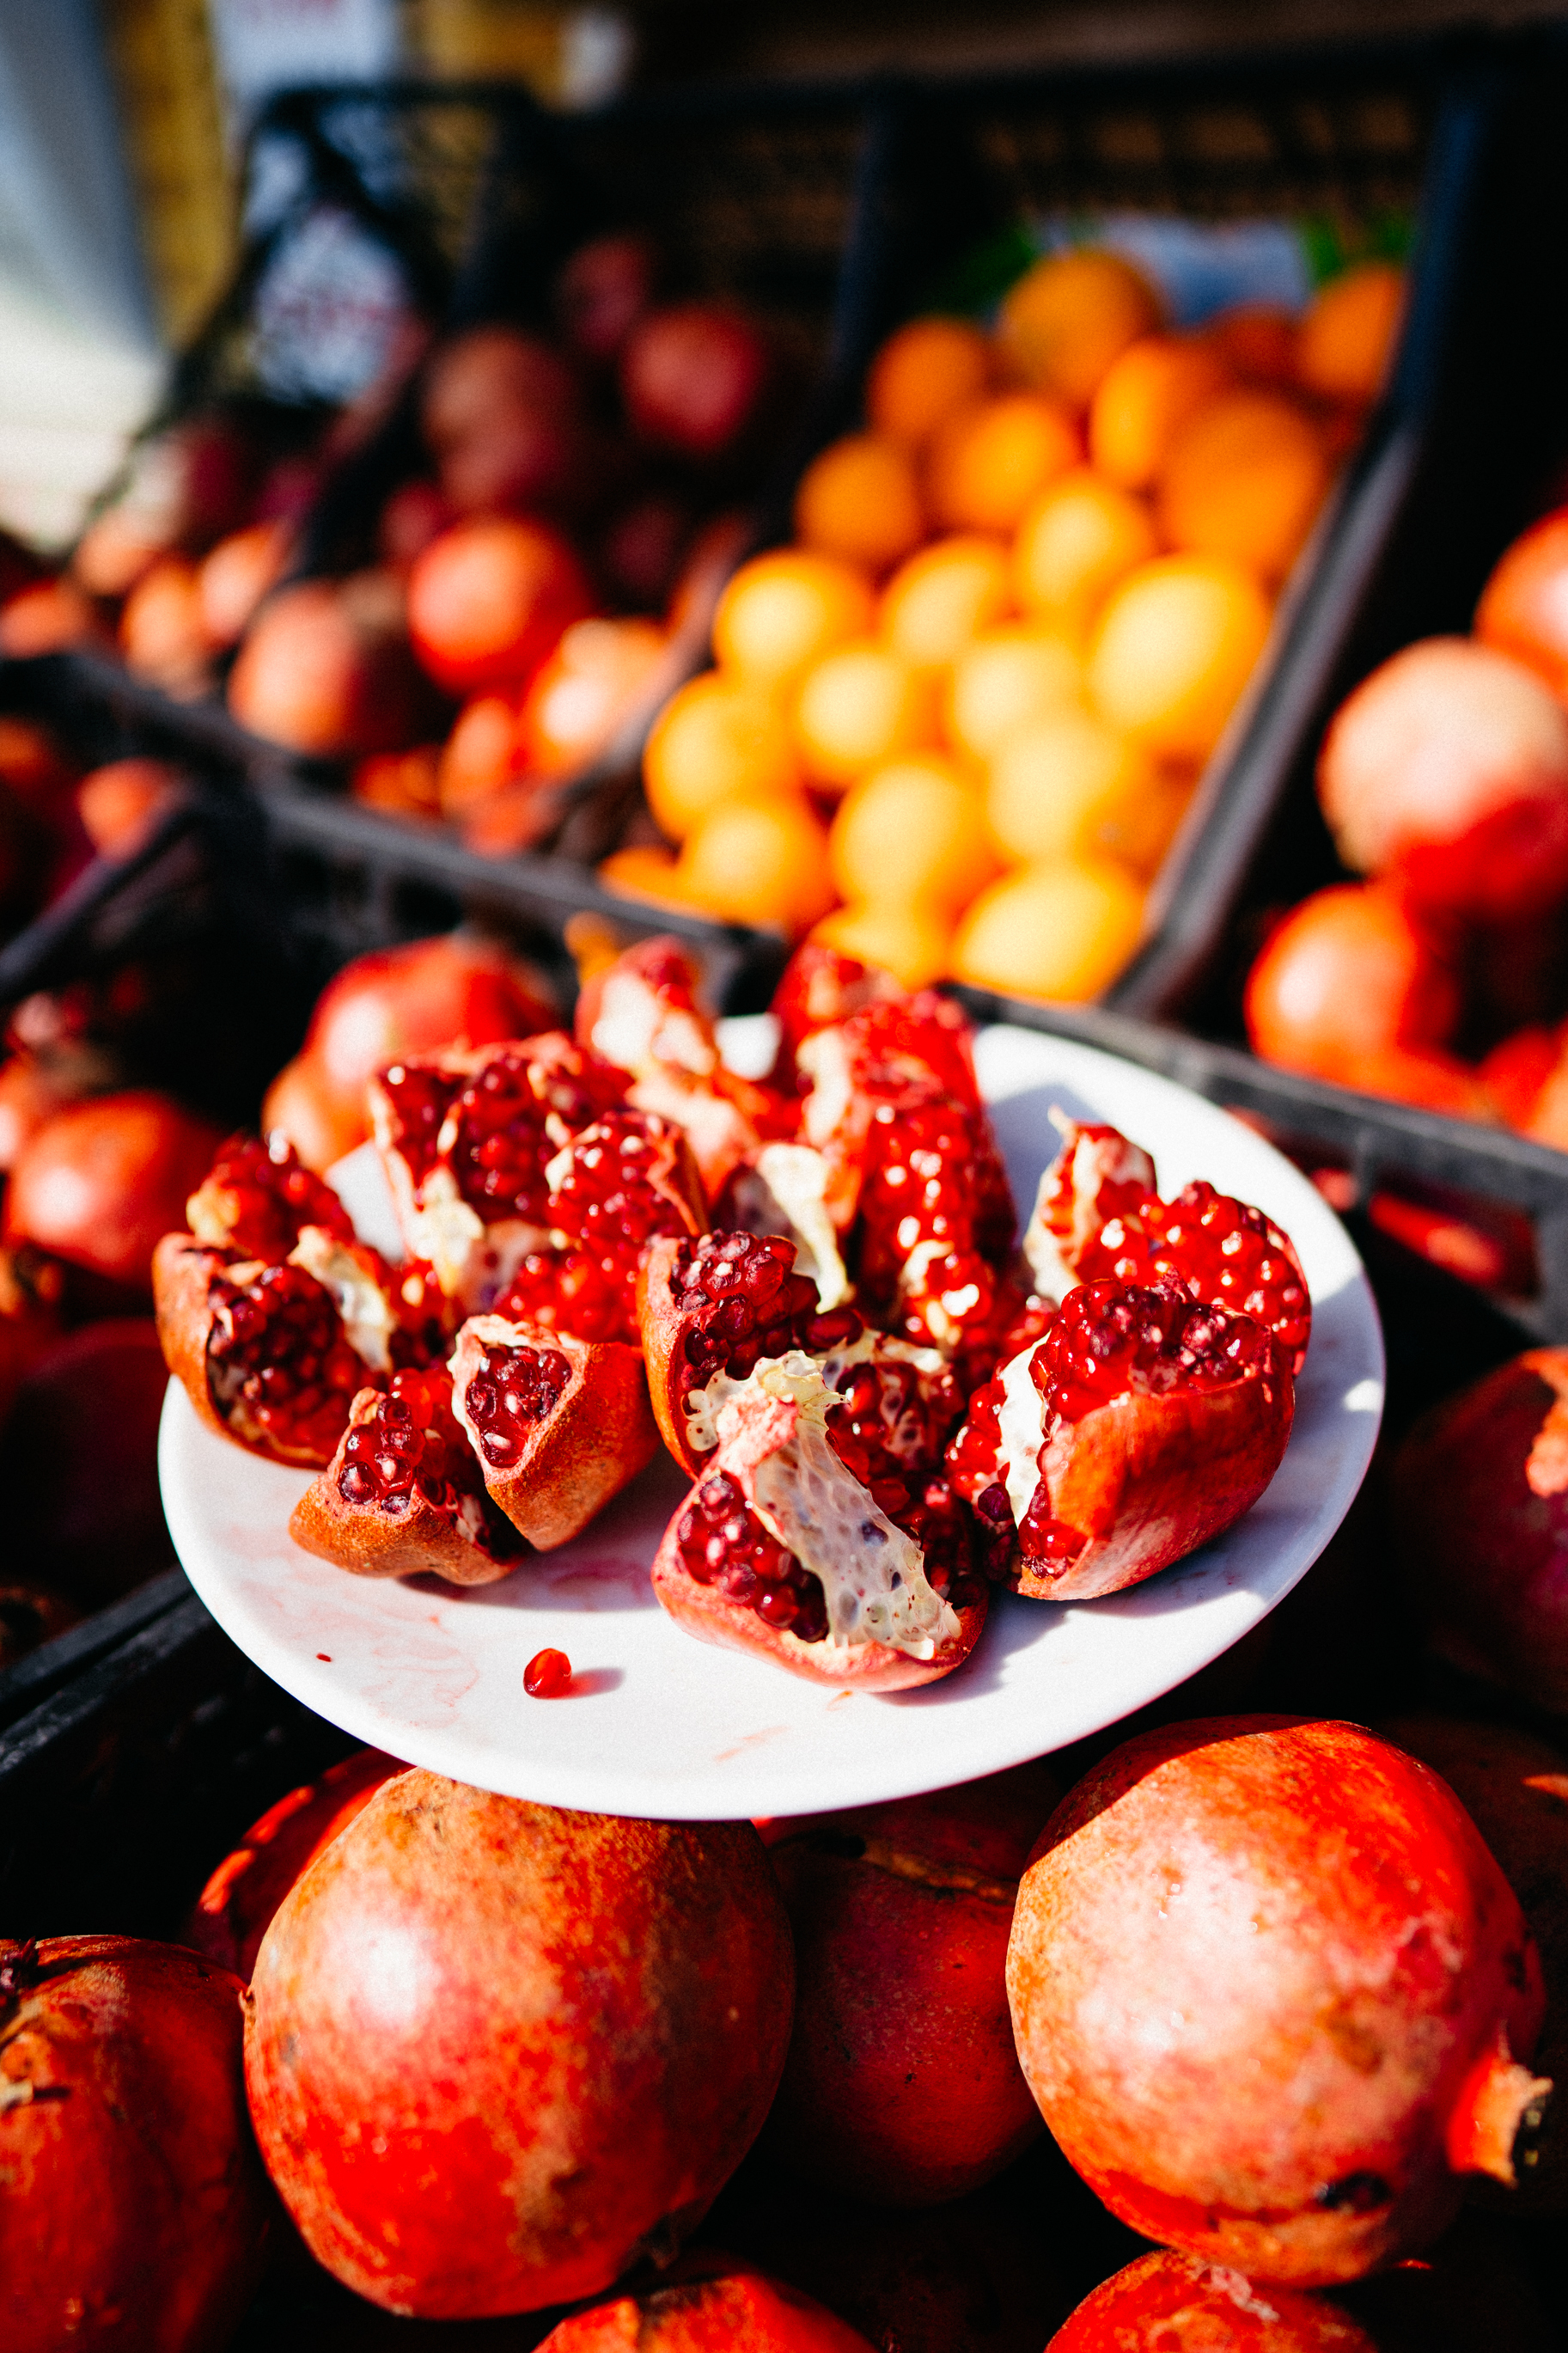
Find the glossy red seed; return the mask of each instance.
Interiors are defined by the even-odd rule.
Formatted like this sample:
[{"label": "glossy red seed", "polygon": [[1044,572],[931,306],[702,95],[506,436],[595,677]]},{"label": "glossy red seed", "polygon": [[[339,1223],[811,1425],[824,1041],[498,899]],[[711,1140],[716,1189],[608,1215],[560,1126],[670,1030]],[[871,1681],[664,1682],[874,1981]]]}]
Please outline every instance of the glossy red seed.
[{"label": "glossy red seed", "polygon": [[538,1698],[551,1698],[562,1695],[570,1686],[573,1672],[569,1656],[559,1649],[546,1648],[536,1653],[524,1670],[524,1686],[528,1695]]}]

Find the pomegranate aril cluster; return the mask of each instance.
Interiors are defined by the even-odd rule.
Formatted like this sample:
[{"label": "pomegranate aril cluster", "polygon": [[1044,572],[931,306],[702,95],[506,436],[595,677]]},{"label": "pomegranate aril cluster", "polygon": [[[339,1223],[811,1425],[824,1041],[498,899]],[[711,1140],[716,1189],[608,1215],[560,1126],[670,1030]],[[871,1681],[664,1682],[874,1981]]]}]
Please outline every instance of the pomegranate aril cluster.
[{"label": "pomegranate aril cluster", "polygon": [[1275,1368],[1275,1344],[1268,1331],[1254,1318],[1206,1304],[1193,1304],[1185,1288],[1173,1283],[1144,1288],[1106,1281],[1082,1284],[1071,1292],[1030,1360],[1030,1375],[1047,1413],[1073,1422],[1131,1390],[1154,1397],[1182,1389],[1212,1390],[1270,1373]]},{"label": "pomegranate aril cluster", "polygon": [[1310,1300],[1283,1234],[1256,1208],[1218,1193],[1212,1185],[1202,1179],[1186,1187],[1172,1203],[1151,1198],[1140,1212],[1109,1220],[1079,1263],[1079,1274],[1131,1283],[1175,1283],[1192,1296],[1251,1317],[1272,1331],[1288,1364],[1297,1369],[1310,1329]]},{"label": "pomegranate aril cluster", "polygon": [[822,1640],[827,1631],[826,1602],[820,1580],[763,1526],[734,1477],[718,1471],[702,1481],[678,1521],[677,1535],[683,1568],[697,1583],[712,1588],[751,1610],[775,1630],[790,1630],[805,1642]]},{"label": "pomegranate aril cluster", "polygon": [[548,1132],[545,1111],[533,1092],[526,1057],[503,1054],[493,1057],[457,1096],[451,1110],[458,1132],[450,1157],[460,1194],[489,1222],[515,1218],[547,1225],[549,1191],[545,1170],[559,1143]]},{"label": "pomegranate aril cluster", "polygon": [[413,1182],[420,1185],[437,1157],[437,1141],[447,1112],[462,1083],[458,1077],[418,1064],[395,1063],[380,1074],[378,1082],[388,1102],[395,1124],[394,1143],[407,1163]]},{"label": "pomegranate aril cluster", "polygon": [[477,1466],[450,1409],[449,1380],[444,1371],[405,1371],[394,1374],[388,1393],[378,1400],[369,1419],[350,1430],[338,1478],[339,1492],[350,1504],[375,1505],[398,1516],[411,1508],[416,1489],[432,1504],[454,1510],[462,1493],[474,1492],[479,1484]]},{"label": "pomegranate aril cluster", "polygon": [[830,1320],[817,1317],[816,1285],[795,1272],[795,1247],[784,1239],[732,1232],[702,1237],[679,1253],[670,1274],[671,1290],[681,1309],[697,1317],[686,1333],[677,1376],[681,1391],[702,1387],[721,1369],[735,1380],[747,1377],[763,1356],[779,1356],[793,1349],[839,1345],[859,1328],[852,1310],[831,1320],[832,1339],[820,1340],[813,1328]]},{"label": "pomegranate aril cluster", "polygon": [[957,1388],[950,1375],[927,1387],[908,1364],[885,1363],[848,1367],[839,1377],[841,1402],[829,1411],[826,1433],[832,1449],[884,1514],[921,1546],[927,1580],[956,1604],[968,1599],[972,1548],[967,1523],[942,1459],[943,1443],[962,1407]]},{"label": "pomegranate aril cluster", "polygon": [[249,1283],[238,1284],[219,1274],[211,1285],[215,1317],[207,1355],[230,1397],[243,1404],[263,1428],[300,1425],[335,1415],[337,1430],[346,1423],[353,1394],[371,1383],[371,1374],[343,1335],[336,1305],[328,1291],[303,1269],[287,1263],[264,1269]]},{"label": "pomegranate aril cluster", "polygon": [[516,1465],[539,1423],[554,1411],[572,1375],[568,1360],[562,1352],[522,1345],[486,1345],[479,1371],[471,1378],[464,1397],[465,1409],[478,1431],[480,1449],[490,1466],[503,1471]]},{"label": "pomegranate aril cluster", "polygon": [[289,1256],[305,1226],[319,1226],[343,1239],[352,1239],[353,1226],[340,1199],[329,1186],[300,1162],[294,1149],[282,1131],[275,1131],[265,1142],[237,1134],[221,1148],[201,1190],[220,1197],[229,1246],[247,1255],[276,1262]]}]

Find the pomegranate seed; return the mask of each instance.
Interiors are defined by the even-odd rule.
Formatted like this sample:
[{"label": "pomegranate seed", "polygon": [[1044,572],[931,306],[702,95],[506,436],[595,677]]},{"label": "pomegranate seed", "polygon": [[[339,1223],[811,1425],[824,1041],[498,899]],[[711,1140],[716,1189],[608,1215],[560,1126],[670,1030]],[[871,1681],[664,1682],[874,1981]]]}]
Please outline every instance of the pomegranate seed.
[{"label": "pomegranate seed", "polygon": [[563,1694],[570,1686],[573,1672],[569,1656],[558,1649],[545,1648],[535,1654],[524,1669],[524,1688],[529,1696],[548,1699]]},{"label": "pomegranate seed", "polygon": [[561,1352],[521,1345],[485,1346],[480,1369],[470,1382],[463,1400],[469,1419],[479,1430],[480,1450],[492,1467],[508,1470],[517,1464],[536,1427],[554,1410],[571,1377],[570,1362]]}]

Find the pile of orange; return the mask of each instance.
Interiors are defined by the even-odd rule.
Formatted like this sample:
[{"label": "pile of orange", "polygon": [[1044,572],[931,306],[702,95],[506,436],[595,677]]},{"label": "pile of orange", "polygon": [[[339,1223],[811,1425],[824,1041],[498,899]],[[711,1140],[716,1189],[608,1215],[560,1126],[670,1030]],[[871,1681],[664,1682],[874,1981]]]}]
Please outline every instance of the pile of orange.
[{"label": "pile of orange", "polygon": [[1141,933],[1145,892],[1268,635],[1274,596],[1307,538],[1341,455],[1382,383],[1400,311],[1401,276],[1388,265],[1363,264],[1330,281],[1301,318],[1252,305],[1184,334],[1169,330],[1154,287],[1120,255],[1085,247],[1037,261],[1005,298],[994,333],[955,317],[917,318],[883,344],[867,379],[867,429],[835,441],[806,470],[795,501],[795,543],[742,565],[721,598],[713,631],[714,668],[676,692],[655,724],[644,758],[647,807],[669,846],[622,849],[601,871],[611,886],[820,939],[887,966],[910,987],[947,975],[1014,993],[1070,998],[1096,995],[1125,964]]}]

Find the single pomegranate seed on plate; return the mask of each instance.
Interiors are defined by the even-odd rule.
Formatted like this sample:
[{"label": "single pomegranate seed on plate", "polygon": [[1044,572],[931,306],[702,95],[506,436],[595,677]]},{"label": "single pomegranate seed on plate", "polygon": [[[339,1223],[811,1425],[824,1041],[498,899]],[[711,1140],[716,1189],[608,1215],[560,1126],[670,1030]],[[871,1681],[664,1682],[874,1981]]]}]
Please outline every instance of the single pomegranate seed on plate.
[{"label": "single pomegranate seed on plate", "polygon": [[569,1656],[559,1649],[544,1648],[532,1657],[524,1670],[524,1688],[530,1696],[548,1699],[564,1694],[572,1683],[573,1670]]}]

